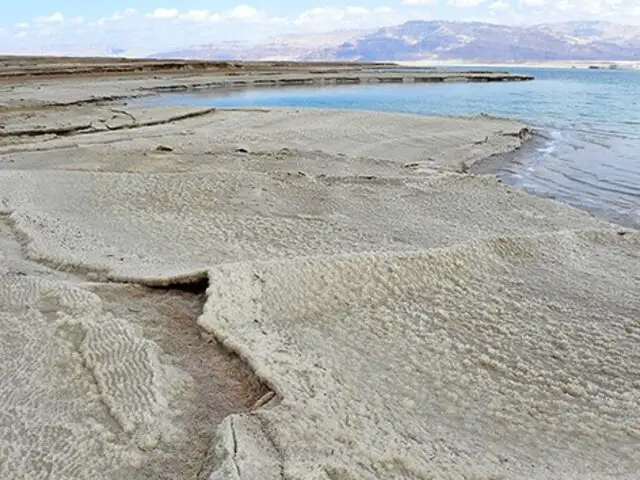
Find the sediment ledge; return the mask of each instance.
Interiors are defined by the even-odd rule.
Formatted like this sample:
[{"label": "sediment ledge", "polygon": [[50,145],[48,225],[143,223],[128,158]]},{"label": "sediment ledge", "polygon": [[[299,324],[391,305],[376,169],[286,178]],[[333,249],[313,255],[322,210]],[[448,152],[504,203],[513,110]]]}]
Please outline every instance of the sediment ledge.
[{"label": "sediment ledge", "polygon": [[337,75],[317,74],[305,76],[299,76],[284,75],[280,77],[235,77],[219,79],[209,82],[187,83],[155,86],[141,89],[160,93],[167,92],[183,92],[216,88],[246,88],[269,87],[308,86],[339,85],[377,84],[443,83],[478,82],[513,82],[534,80],[532,76],[503,73],[454,72],[450,73],[386,73],[360,72],[358,73]]},{"label": "sediment ledge", "polygon": [[219,73],[230,75],[238,74],[306,71],[312,73],[335,73],[339,71],[356,71],[366,68],[396,66],[392,63],[314,62],[276,61],[264,61],[260,62],[240,61],[161,60],[148,59],[69,57],[7,56],[0,56],[0,80],[37,78],[92,77],[102,77],[112,75],[152,75],[160,73],[196,73],[200,74]]},{"label": "sediment ledge", "polygon": [[[218,88],[244,88],[396,83],[489,82],[524,81],[533,80],[531,76],[511,74],[504,72],[468,72],[418,71],[389,64],[345,63],[264,62],[210,62],[108,59],[61,59],[10,57],[0,57],[0,90],[2,97],[0,109],[15,108],[74,105],[114,101],[169,92],[199,91]],[[81,77],[90,87],[90,94],[74,80]],[[52,90],[50,81],[60,82]]]}]

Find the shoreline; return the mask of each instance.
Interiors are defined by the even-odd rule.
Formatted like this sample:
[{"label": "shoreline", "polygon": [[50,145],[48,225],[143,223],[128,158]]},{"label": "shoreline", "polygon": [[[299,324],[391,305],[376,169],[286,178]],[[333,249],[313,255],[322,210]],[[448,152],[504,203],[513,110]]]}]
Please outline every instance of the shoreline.
[{"label": "shoreline", "polygon": [[[0,351],[0,364],[6,373],[0,391],[11,388],[0,404],[16,426],[5,472],[37,476],[42,452],[55,451],[48,461],[50,475],[109,478],[281,478],[284,472],[293,477],[416,478],[469,475],[548,479],[549,471],[571,477],[632,478],[640,466],[629,445],[636,432],[640,396],[634,386],[640,363],[635,342],[639,338],[640,232],[617,227],[580,210],[526,193],[476,171],[487,168],[487,157],[512,154],[528,143],[528,126],[515,120],[486,117],[438,117],[342,110],[300,109],[219,109],[92,101],[116,90],[113,80],[87,83],[82,79],[23,85],[14,103],[0,112],[0,332],[7,341]],[[72,434],[53,438],[33,433],[61,429]],[[127,79],[120,93],[150,81]],[[53,97],[56,106],[39,107]]]},{"label": "shoreline", "polygon": [[[388,72],[366,71],[373,64],[339,64],[284,62],[245,62],[129,61],[100,63],[103,59],[91,59],[90,74],[73,74],[77,70],[84,71],[86,64],[73,64],[74,59],[35,58],[42,63],[26,67],[31,57],[0,57],[0,92],[4,93],[0,109],[88,104],[137,98],[171,92],[192,92],[222,88],[243,88],[334,85],[471,82],[529,81],[535,79],[531,76],[496,72]],[[62,68],[55,61],[72,62]],[[110,76],[103,74],[111,68],[115,69]],[[87,95],[86,86],[90,86],[93,95]],[[83,79],[84,86],[73,80]],[[55,95],[48,94],[55,89]]]},{"label": "shoreline", "polygon": [[[527,165],[544,152],[549,143],[556,143],[557,139],[549,137],[558,126],[537,122],[528,122],[536,127],[529,127],[534,137],[524,148],[506,155],[495,155],[474,164],[467,172],[477,174],[493,174],[507,182],[537,196],[554,199],[588,212],[597,217],[627,228],[639,229],[640,225],[631,212],[621,212],[616,209],[617,205],[613,203],[605,207],[595,207],[586,202],[578,195],[572,195],[571,189],[567,189],[563,192],[540,191],[535,184],[522,185],[521,174],[527,175]],[[219,91],[176,93],[174,98],[171,94],[164,94],[152,99],[142,99],[141,103],[152,105],[211,105],[217,108],[261,108],[261,96],[260,89],[231,89]],[[327,108],[323,106],[302,105],[299,100],[291,103],[285,99],[286,108]],[[320,88],[330,92],[330,86],[320,87],[299,87],[296,91],[303,94],[310,93],[313,98],[312,90]],[[372,106],[361,106],[356,108],[346,107],[350,110],[369,111],[373,112],[390,110],[379,110]],[[240,99],[245,93],[249,94],[256,103],[242,100],[238,103],[233,100]],[[445,112],[421,114],[419,115],[434,115],[448,118],[453,117]],[[533,141],[540,149],[530,147]],[[350,87],[344,87],[341,91],[348,92]],[[281,98],[280,94],[274,93],[274,98]],[[356,87],[357,92],[361,92],[363,87]],[[572,133],[571,128],[564,132]],[[262,105],[274,104],[272,101]],[[215,106],[221,104],[227,105],[223,107]],[[506,116],[502,119],[516,118]],[[336,105],[332,108],[342,108]],[[232,98],[230,103],[227,96]],[[218,104],[216,99],[223,102]],[[517,165],[523,166],[518,170]],[[400,109],[396,113],[403,113]],[[269,92],[268,97],[273,97]]]}]

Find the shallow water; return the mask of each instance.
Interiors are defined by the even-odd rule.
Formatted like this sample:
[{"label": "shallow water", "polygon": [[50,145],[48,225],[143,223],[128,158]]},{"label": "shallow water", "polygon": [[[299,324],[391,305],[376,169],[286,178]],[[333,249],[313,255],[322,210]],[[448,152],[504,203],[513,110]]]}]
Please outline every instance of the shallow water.
[{"label": "shallow water", "polygon": [[272,106],[356,109],[436,115],[470,115],[482,113],[518,118],[534,125],[544,140],[519,157],[517,162],[506,164],[499,173],[506,180],[538,195],[549,196],[627,225],[640,227],[640,71],[565,69],[537,69],[511,68],[511,72],[531,74],[537,78],[534,82],[517,83],[350,86],[319,88],[242,90],[162,96],[151,100],[155,103],[206,105],[223,107],[252,106]]}]

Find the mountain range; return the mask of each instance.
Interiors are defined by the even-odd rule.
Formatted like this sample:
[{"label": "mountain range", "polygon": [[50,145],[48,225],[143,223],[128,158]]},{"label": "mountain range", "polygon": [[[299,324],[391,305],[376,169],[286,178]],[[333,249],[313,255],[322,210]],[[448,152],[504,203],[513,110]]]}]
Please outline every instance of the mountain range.
[{"label": "mountain range", "polygon": [[354,30],[334,32],[325,34],[285,36],[271,39],[261,43],[242,43],[236,42],[193,46],[179,50],[154,54],[155,58],[225,59],[250,60],[307,60],[392,61],[451,60],[505,62],[567,60],[585,60],[640,61],[640,27],[602,22],[575,22],[518,26],[473,22],[433,21],[411,21],[400,25],[371,30]]}]

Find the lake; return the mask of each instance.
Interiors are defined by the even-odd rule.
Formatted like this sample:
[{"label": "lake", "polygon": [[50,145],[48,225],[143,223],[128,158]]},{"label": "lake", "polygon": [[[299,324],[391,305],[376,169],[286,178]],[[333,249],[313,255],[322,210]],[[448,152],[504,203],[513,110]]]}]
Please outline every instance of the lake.
[{"label": "lake", "polygon": [[497,172],[502,179],[535,194],[554,198],[628,226],[640,227],[640,71],[618,70],[511,68],[509,72],[533,75],[537,79],[532,82],[341,86],[335,87],[237,90],[221,92],[214,90],[206,93],[168,94],[152,99],[152,103],[202,105],[224,107],[262,106],[354,109],[434,115],[474,115],[479,113],[520,119],[535,127],[539,138]]}]

